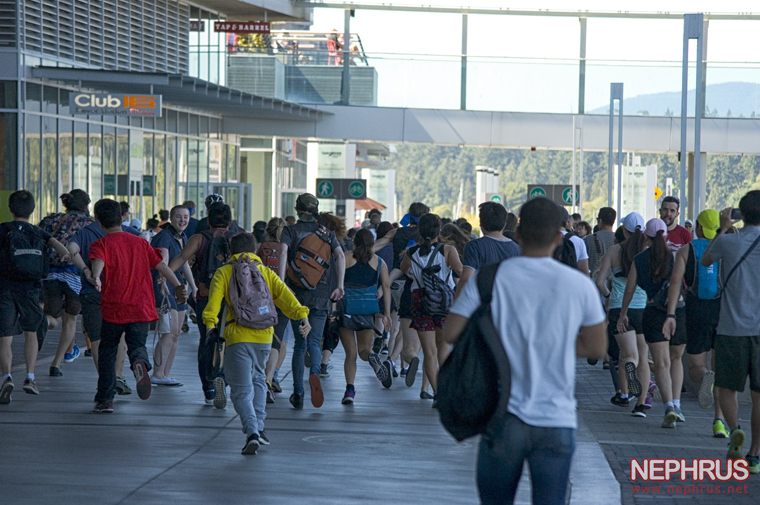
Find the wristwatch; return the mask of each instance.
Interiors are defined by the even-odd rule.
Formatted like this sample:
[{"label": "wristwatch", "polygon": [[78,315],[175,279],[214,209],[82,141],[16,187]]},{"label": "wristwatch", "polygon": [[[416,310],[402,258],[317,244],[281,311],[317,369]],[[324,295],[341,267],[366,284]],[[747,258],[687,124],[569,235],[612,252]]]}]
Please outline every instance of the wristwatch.
[{"label": "wristwatch", "polygon": [[676,315],[674,314],[667,314],[666,318],[671,318],[676,319]]}]

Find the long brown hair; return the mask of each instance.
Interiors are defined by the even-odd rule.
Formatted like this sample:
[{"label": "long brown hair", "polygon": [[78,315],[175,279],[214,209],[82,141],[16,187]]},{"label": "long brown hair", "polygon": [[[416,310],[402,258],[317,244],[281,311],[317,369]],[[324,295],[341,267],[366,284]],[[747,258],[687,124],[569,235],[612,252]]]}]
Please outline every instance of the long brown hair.
[{"label": "long brown hair", "polygon": [[658,283],[665,279],[669,272],[672,258],[672,254],[667,244],[663,231],[659,230],[654,238],[651,238],[651,242],[650,249],[651,249],[649,265],[649,276],[654,283]]},{"label": "long brown hair", "polygon": [[359,263],[368,264],[373,256],[374,237],[368,229],[359,229],[353,239],[355,247],[353,251],[353,258]]},{"label": "long brown hair", "polygon": [[629,235],[627,239],[620,245],[620,260],[622,272],[626,278],[629,273],[635,256],[646,249],[646,237],[639,226],[635,231]]}]

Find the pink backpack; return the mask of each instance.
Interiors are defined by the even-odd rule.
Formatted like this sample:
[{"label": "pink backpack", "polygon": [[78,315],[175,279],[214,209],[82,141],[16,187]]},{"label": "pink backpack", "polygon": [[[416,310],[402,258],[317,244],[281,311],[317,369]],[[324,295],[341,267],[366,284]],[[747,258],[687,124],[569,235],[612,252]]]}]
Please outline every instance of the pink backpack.
[{"label": "pink backpack", "polygon": [[230,305],[236,325],[254,329],[266,329],[274,326],[278,320],[277,312],[268,286],[264,277],[257,267],[260,263],[251,261],[247,255],[243,254],[236,260],[230,263],[233,269],[229,288]]}]

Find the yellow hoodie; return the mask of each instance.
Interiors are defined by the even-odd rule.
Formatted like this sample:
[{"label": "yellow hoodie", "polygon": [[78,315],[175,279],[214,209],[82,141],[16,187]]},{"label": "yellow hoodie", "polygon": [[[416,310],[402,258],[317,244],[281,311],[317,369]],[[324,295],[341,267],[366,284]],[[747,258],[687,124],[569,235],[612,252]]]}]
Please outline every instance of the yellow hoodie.
[{"label": "yellow hoodie", "polygon": [[[309,309],[301,305],[290,290],[274,271],[261,264],[261,259],[253,253],[242,253],[231,256],[232,262],[244,254],[253,262],[258,262],[257,267],[262,274],[268,286],[275,304],[289,319],[298,320],[308,317]],[[229,287],[233,269],[231,263],[218,268],[211,282],[208,303],[202,316],[205,325],[209,328],[216,326],[219,320],[222,299],[230,306]],[[235,325],[233,311],[228,311],[224,337],[228,345],[244,342],[267,344],[271,344],[273,337],[273,328],[263,329],[253,329]]]}]

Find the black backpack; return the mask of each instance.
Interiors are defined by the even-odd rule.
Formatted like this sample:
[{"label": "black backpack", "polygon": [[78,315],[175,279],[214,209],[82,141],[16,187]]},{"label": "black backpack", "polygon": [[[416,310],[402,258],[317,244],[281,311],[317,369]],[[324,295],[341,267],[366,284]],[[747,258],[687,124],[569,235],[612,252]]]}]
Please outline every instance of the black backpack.
[{"label": "black backpack", "polygon": [[210,287],[214,275],[217,269],[228,263],[231,257],[230,240],[235,233],[228,230],[207,230],[200,233],[203,237],[203,242],[201,248],[203,251],[200,261],[196,263],[197,267],[197,274],[196,281]]},{"label": "black backpack", "polygon": [[7,223],[8,230],[2,248],[5,259],[3,265],[4,277],[13,280],[26,282],[33,281],[40,281],[48,276],[50,263],[46,244],[41,236],[33,231],[25,231],[22,225],[14,223]]},{"label": "black backpack", "polygon": [[574,232],[569,232],[563,236],[563,242],[554,250],[553,258],[573,268],[577,268],[578,264],[575,246],[571,240],[571,237],[575,235]]},{"label": "black backpack", "polygon": [[443,426],[456,440],[461,441],[485,432],[495,412],[505,412],[509,399],[511,383],[511,373],[509,361],[492,318],[491,303],[494,280],[499,263],[484,266],[477,274],[477,284],[482,304],[469,320],[451,353],[440,369],[438,377],[437,406]]}]

